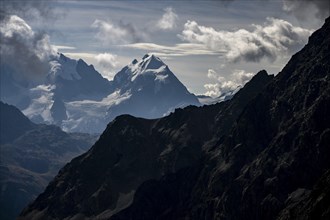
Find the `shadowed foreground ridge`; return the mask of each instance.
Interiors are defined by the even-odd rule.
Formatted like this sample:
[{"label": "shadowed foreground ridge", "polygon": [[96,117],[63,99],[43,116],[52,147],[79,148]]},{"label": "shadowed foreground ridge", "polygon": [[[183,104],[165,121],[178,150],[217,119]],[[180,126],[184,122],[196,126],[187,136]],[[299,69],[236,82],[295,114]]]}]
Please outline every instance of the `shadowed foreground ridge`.
[{"label": "shadowed foreground ridge", "polygon": [[330,19],[328,18],[323,27],[311,36],[307,45],[293,57],[280,73],[274,78],[261,71],[241,90],[229,101],[210,106],[199,107],[187,107],[159,120],[146,120],[125,115],[116,118],[106,129],[99,140],[90,151],[67,164],[39,197],[21,213],[21,219],[85,219],[196,219],[330,219],[330,160],[330,79]]},{"label": "shadowed foreground ridge", "polygon": [[35,124],[29,120],[26,116],[15,107],[4,103],[0,100],[0,189],[0,220],[9,220],[16,219],[24,207],[34,200],[46,187],[64,165],[73,158],[87,151],[95,141],[97,137],[93,135],[78,133],[66,133],[56,126],[52,125]]}]

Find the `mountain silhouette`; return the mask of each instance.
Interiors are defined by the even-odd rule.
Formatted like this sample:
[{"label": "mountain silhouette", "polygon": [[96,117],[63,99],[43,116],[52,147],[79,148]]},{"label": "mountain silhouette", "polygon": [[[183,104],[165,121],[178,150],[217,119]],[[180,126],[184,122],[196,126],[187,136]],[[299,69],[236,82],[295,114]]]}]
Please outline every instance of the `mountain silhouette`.
[{"label": "mountain silhouette", "polygon": [[41,195],[21,213],[20,219],[156,219],[304,219],[330,219],[330,147],[330,18],[328,18],[322,28],[313,33],[305,47],[291,58],[289,62],[276,77],[268,76],[265,71],[261,71],[230,100],[213,105],[201,107],[188,107],[178,110],[166,117],[155,120],[148,120],[127,115],[120,116],[110,123],[94,146],[86,153],[74,159],[64,167]]},{"label": "mountain silhouette", "polygon": [[1,121],[0,138],[1,141],[0,146],[1,155],[0,153],[0,183],[1,187],[0,198],[0,219],[7,220],[16,218],[20,212],[28,203],[33,201],[45,188],[50,181],[57,173],[62,166],[74,157],[87,151],[90,146],[94,143],[97,137],[89,134],[71,133],[69,134],[62,131],[59,127],[52,125],[34,124],[17,109],[16,107],[0,102],[0,117]]}]

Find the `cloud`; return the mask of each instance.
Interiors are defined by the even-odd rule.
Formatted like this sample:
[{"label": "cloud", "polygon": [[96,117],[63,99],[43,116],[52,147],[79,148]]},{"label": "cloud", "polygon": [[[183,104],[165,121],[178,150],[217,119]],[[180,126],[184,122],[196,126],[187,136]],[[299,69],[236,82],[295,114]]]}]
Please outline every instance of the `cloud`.
[{"label": "cloud", "polygon": [[299,19],[302,20],[306,20],[310,17],[308,16],[311,15],[319,19],[323,20],[330,15],[330,2],[327,0],[283,0],[283,10],[287,12],[291,13]]},{"label": "cloud", "polygon": [[246,72],[243,70],[234,70],[232,74],[230,75],[229,80],[227,80],[221,75],[212,69],[209,69],[207,75],[208,78],[216,82],[212,83],[209,83],[204,85],[204,87],[207,91],[206,90],[205,95],[214,97],[218,97],[226,93],[234,90],[242,86],[250,80],[254,75],[254,73],[250,73]]},{"label": "cloud", "polygon": [[12,69],[15,77],[21,77],[31,79],[37,79],[45,76],[48,72],[50,67],[48,62],[51,57],[56,56],[56,52],[50,44],[48,35],[41,32],[34,32],[28,24],[21,18],[12,14],[0,22],[0,36],[1,40],[0,45],[1,65],[4,65]]},{"label": "cloud", "polygon": [[93,28],[97,29],[98,33],[97,31],[96,37],[100,40],[105,44],[120,44],[135,43],[140,42],[146,38],[145,34],[139,31],[133,24],[129,23],[125,23],[121,21],[117,24],[115,24],[110,21],[105,21],[96,19],[93,23],[92,26]]},{"label": "cloud", "polygon": [[43,18],[49,18],[53,19],[57,16],[56,15],[53,10],[52,6],[51,1],[57,1],[55,0],[29,0],[23,1],[5,0],[1,0],[0,3],[0,21],[3,20],[12,15],[17,15],[21,17],[30,18],[38,18],[36,19]]},{"label": "cloud", "polygon": [[22,18],[41,21],[54,21],[59,14],[53,10],[53,2],[58,0],[30,0],[24,1],[2,0],[0,2],[0,45],[1,69],[11,74],[17,80],[30,80],[34,81],[43,79],[47,74],[50,69],[49,60],[51,56],[56,56],[56,49],[51,46],[49,41],[49,36],[41,30],[35,32],[31,28]]},{"label": "cloud", "polygon": [[74,50],[77,48],[75,47],[70,46],[58,45],[52,45],[53,48],[57,50]]},{"label": "cloud", "polygon": [[164,9],[165,12],[162,17],[157,23],[157,27],[160,29],[165,30],[170,30],[175,28],[176,27],[176,23],[178,19],[178,15],[175,13],[171,7],[168,7]]},{"label": "cloud", "polygon": [[218,55],[222,53],[221,51],[215,51],[211,50],[204,45],[203,44],[187,43],[176,44],[172,46],[161,45],[152,43],[133,43],[135,44],[120,45],[120,47],[123,47],[135,49],[144,50],[157,56],[166,57],[179,56],[200,55]]},{"label": "cloud", "polygon": [[224,54],[228,61],[237,62],[242,60],[248,62],[258,62],[265,58],[273,62],[279,56],[295,52],[299,48],[306,43],[309,35],[314,31],[294,26],[290,23],[281,19],[267,18],[267,22],[262,25],[252,25],[252,30],[240,29],[236,31],[228,31],[220,30],[218,31],[211,27],[201,26],[197,22],[188,20],[184,25],[184,29],[179,36],[182,40],[187,42],[204,45],[211,50],[225,52]]},{"label": "cloud", "polygon": [[108,53],[102,53],[97,55],[96,54],[95,58],[99,67],[101,68],[100,71],[102,71],[102,75],[107,78],[110,79],[112,79],[115,74],[114,70],[118,65],[119,63],[117,59],[117,55],[115,55]]},{"label": "cloud", "polygon": [[96,54],[95,58],[100,65],[105,67],[106,68],[112,68],[116,67],[118,63],[117,59],[117,55],[115,55],[108,53],[102,53],[97,55]]}]

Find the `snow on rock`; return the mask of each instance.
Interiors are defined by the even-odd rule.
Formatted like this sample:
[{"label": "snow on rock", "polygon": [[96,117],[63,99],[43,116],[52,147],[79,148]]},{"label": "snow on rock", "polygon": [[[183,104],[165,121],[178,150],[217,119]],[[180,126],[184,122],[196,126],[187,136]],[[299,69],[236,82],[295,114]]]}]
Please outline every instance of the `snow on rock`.
[{"label": "snow on rock", "polygon": [[112,106],[119,105],[121,102],[130,98],[130,94],[127,92],[121,95],[119,90],[109,95],[105,98],[99,101],[93,100],[74,101],[66,103],[66,107],[67,111],[68,119],[62,122],[62,128],[64,131],[68,131],[72,132],[73,131],[89,133],[98,133],[106,128],[107,122],[108,124],[107,117],[107,110]]},{"label": "snow on rock", "polygon": [[31,89],[30,88],[30,93],[31,103],[27,108],[23,110],[23,113],[28,117],[35,122],[51,124],[53,121],[50,110],[53,104],[53,91],[56,87],[53,85],[40,85],[36,87]]},{"label": "snow on rock", "polygon": [[63,79],[70,80],[77,80],[81,79],[81,77],[78,73],[76,69],[77,61],[64,56],[64,55],[61,54],[59,59],[57,60],[50,61],[50,64],[51,68],[50,73],[51,77],[55,78],[58,77],[62,77]]},{"label": "snow on rock", "polygon": [[100,133],[105,129],[107,124],[116,117],[122,114],[129,114],[140,117],[149,118],[154,118],[161,117],[168,114],[178,107],[184,107],[188,105],[200,105],[196,96],[188,92],[186,88],[171,71],[166,64],[162,62],[159,58],[153,55],[147,54],[140,60],[135,59],[116,74],[113,81],[109,81],[101,76],[91,65],[87,65],[83,60],[73,60],[62,54],[50,62],[51,67],[47,81],[39,85],[28,88],[29,104],[22,109],[24,113],[33,121],[39,123],[57,124],[64,130],[68,132],[77,132]]}]

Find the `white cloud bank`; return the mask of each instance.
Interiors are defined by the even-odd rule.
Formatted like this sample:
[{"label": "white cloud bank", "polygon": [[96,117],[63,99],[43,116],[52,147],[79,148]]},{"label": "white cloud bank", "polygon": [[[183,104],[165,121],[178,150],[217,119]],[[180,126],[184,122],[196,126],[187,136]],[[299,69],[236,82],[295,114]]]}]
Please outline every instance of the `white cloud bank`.
[{"label": "white cloud bank", "polygon": [[271,18],[267,18],[267,22],[262,25],[252,25],[252,30],[240,29],[236,31],[230,31],[216,30],[212,27],[200,26],[197,22],[188,20],[184,25],[184,29],[179,36],[182,40],[190,43],[201,44],[214,51],[225,51],[225,56],[228,61],[235,62],[241,61],[252,62],[258,62],[263,59],[267,59],[273,62],[279,56],[292,53],[306,43],[308,38],[313,31],[299,27],[294,26],[290,23],[281,19]]},{"label": "white cloud bank", "polygon": [[101,68],[100,70],[102,73],[102,75],[110,80],[112,79],[115,74],[114,70],[118,65],[119,63],[117,59],[117,55],[115,55],[108,53],[103,53],[96,55],[95,58],[99,67]]},{"label": "white cloud bank", "polygon": [[169,30],[174,29],[177,25],[176,23],[178,19],[178,15],[174,12],[173,8],[169,7],[168,7],[164,9],[165,12],[162,17],[157,23],[157,28],[164,30]]},{"label": "white cloud bank", "polygon": [[208,78],[214,81],[214,83],[205,84],[204,87],[207,91],[206,90],[205,95],[213,97],[218,97],[226,93],[234,90],[242,86],[250,80],[254,75],[254,73],[245,72],[244,70],[234,70],[232,74],[229,76],[230,80],[227,80],[221,75],[212,69],[209,69],[207,75]]},{"label": "white cloud bank", "polygon": [[329,16],[330,14],[330,1],[326,0],[282,0],[283,4],[283,10],[292,14],[300,20],[306,20],[310,19],[310,15],[322,20]]},{"label": "white cloud bank", "polygon": [[291,55],[302,47],[307,41],[313,30],[306,29],[295,26],[284,20],[273,18],[267,18],[267,21],[261,25],[251,24],[251,30],[244,29],[240,29],[233,31],[216,30],[213,28],[200,25],[195,21],[187,21],[182,32],[177,36],[186,43],[180,43],[173,45],[161,45],[153,43],[143,43],[145,42],[121,44],[122,47],[145,50],[159,56],[165,57],[176,56],[203,55],[218,55],[225,58],[230,62],[237,62],[241,61],[250,62],[259,62],[264,59],[273,62],[279,57]]}]

